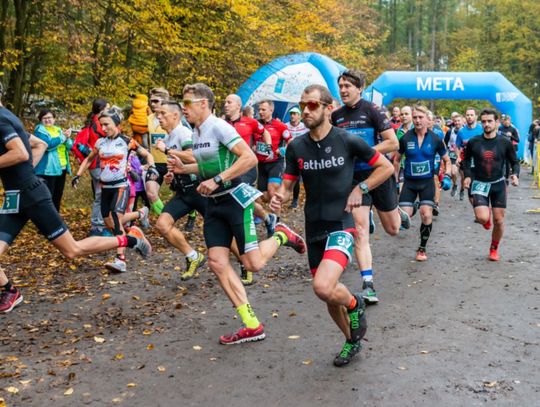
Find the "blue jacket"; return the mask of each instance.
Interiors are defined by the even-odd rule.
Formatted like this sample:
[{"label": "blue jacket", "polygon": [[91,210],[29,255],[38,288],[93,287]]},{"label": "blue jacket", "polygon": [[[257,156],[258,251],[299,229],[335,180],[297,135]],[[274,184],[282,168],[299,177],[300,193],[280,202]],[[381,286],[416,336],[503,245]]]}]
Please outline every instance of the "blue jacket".
[{"label": "blue jacket", "polygon": [[44,125],[39,123],[34,130],[34,135],[46,143],[48,147],[39,163],[34,170],[37,175],[58,176],[62,174],[62,167],[60,163],[59,154],[57,149],[59,145],[64,144],[66,148],[65,152],[67,164],[66,169],[68,174],[71,174],[69,155],[73,142],[71,139],[67,139],[62,132],[60,137],[51,137]]}]

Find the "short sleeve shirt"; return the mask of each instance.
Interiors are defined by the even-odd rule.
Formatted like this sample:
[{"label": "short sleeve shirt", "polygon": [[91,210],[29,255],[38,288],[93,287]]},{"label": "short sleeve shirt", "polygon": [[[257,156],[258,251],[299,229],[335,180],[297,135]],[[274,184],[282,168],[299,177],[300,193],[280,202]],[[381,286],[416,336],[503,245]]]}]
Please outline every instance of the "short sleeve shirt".
[{"label": "short sleeve shirt", "polygon": [[427,132],[421,145],[419,145],[417,136],[414,130],[409,130],[399,141],[399,154],[405,155],[404,170],[404,175],[406,179],[425,179],[432,178],[435,174],[435,158],[437,154],[442,158],[446,153],[446,149],[442,139],[430,130]]},{"label": "short sleeve shirt", "polygon": [[98,151],[101,171],[100,176],[100,180],[103,184],[103,188],[113,188],[124,187],[128,185],[127,176],[127,168],[128,158],[130,151],[136,151],[140,146],[136,141],[122,134],[113,138],[107,137],[102,138],[97,141],[95,147]]}]

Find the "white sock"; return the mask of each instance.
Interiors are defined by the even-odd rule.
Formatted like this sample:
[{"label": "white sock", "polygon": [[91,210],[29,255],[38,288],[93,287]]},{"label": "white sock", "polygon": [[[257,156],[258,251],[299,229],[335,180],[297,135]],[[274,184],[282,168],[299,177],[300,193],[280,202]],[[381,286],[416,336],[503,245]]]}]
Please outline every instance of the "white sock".
[{"label": "white sock", "polygon": [[198,257],[198,253],[194,250],[193,250],[187,254],[186,257],[191,260],[196,260]]}]

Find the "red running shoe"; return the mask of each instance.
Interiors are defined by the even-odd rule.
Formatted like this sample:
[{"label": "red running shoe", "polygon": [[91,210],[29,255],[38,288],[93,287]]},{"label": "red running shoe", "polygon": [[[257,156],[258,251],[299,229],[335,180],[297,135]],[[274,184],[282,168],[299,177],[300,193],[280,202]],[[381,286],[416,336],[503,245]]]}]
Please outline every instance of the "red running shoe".
[{"label": "red running shoe", "polygon": [[422,249],[418,249],[416,256],[416,261],[422,262],[427,260],[427,257],[426,252]]},{"label": "red running shoe", "polygon": [[225,335],[221,336],[219,340],[220,344],[227,345],[242,344],[240,343],[259,341],[265,339],[264,327],[262,323],[258,327],[253,329],[245,327],[240,328],[236,333],[232,333]]},{"label": "red running shoe", "polygon": [[499,261],[500,259],[500,257],[498,253],[498,250],[492,249],[490,249],[489,256],[489,260],[492,261]]},{"label": "red running shoe", "polygon": [[141,229],[136,226],[132,226],[129,230],[128,235],[137,238],[137,243],[134,248],[144,259],[151,255],[152,251],[152,247],[150,243],[145,236]]},{"label": "red running shoe", "polygon": [[288,240],[284,245],[292,248],[296,251],[301,254],[305,253],[306,249],[306,245],[304,239],[284,223],[279,223],[275,225],[274,233],[282,233],[286,236]]},{"label": "red running shoe", "polygon": [[11,311],[18,305],[23,301],[23,297],[17,288],[15,292],[6,291],[2,291],[0,298],[0,312],[7,313]]}]

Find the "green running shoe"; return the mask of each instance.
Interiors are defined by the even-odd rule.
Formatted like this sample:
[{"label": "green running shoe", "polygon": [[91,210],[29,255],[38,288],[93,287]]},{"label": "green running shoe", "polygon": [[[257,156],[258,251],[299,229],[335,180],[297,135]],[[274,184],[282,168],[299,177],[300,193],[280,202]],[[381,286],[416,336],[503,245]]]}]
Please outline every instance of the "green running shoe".
[{"label": "green running shoe", "polygon": [[340,353],[335,357],[334,362],[334,366],[338,367],[342,367],[348,365],[351,361],[354,356],[359,353],[362,347],[360,341],[354,342],[347,340],[344,345]]},{"label": "green running shoe", "polygon": [[194,277],[196,270],[200,267],[205,264],[206,260],[205,256],[200,253],[198,253],[197,252],[198,256],[195,260],[191,260],[188,258],[186,258],[187,267],[185,271],[182,273],[181,278],[182,281],[188,280]]},{"label": "green running shoe", "polygon": [[369,281],[365,281],[363,282],[362,291],[362,297],[366,303],[368,305],[375,304],[379,302],[376,291],[374,289],[373,282]]}]

